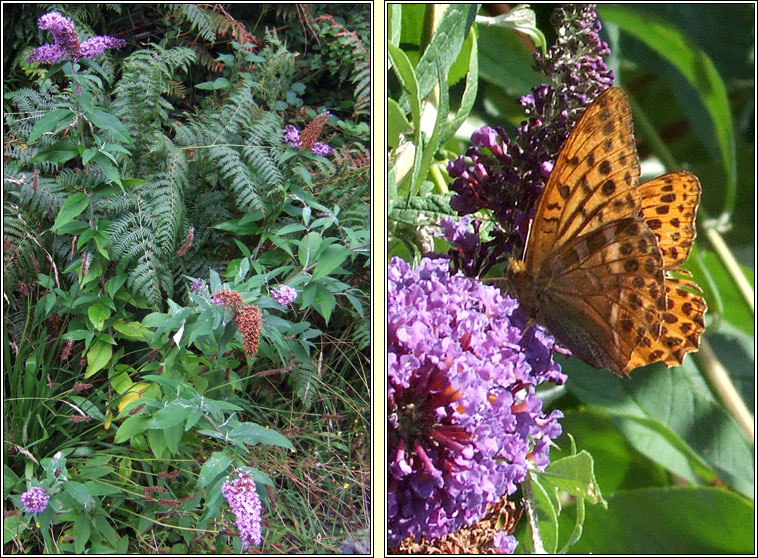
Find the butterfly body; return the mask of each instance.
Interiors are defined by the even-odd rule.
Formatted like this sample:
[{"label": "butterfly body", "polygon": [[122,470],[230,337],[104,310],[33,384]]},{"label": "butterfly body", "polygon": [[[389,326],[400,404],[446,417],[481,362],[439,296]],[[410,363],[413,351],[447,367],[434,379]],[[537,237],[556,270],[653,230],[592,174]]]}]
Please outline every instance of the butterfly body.
[{"label": "butterfly body", "polygon": [[696,284],[678,267],[687,258],[695,235],[694,218],[701,191],[696,177],[687,172],[671,173],[638,185],[639,168],[628,101],[621,90],[614,87],[603,92],[585,112],[563,146],[540,199],[528,238],[524,260],[510,260],[505,287],[518,298],[523,312],[547,328],[557,341],[594,367],[607,368],[624,378],[636,366],[661,361],[669,366],[680,363],[685,353],[696,349],[704,326],[705,303]]}]

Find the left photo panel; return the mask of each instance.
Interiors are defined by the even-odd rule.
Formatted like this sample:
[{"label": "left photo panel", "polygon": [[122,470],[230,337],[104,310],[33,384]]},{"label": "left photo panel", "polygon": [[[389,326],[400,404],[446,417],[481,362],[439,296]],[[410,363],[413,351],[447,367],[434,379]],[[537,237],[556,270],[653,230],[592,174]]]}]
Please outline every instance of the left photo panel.
[{"label": "left photo panel", "polygon": [[76,4],[55,9],[29,3],[3,4],[3,389],[4,553],[147,554],[372,554],[371,273],[371,178],[373,3],[344,4]]}]

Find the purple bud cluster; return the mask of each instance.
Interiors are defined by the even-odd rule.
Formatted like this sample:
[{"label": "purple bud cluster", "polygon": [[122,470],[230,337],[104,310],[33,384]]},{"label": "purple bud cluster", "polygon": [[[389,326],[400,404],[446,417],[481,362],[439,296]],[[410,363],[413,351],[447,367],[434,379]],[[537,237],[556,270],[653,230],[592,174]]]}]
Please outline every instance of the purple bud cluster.
[{"label": "purple bud cluster", "polygon": [[558,41],[543,54],[535,53],[535,67],[546,74],[549,83],[532,88],[532,92],[519,100],[528,118],[517,129],[516,140],[511,139],[502,126],[481,128],[472,134],[470,147],[464,156],[448,164],[448,172],[454,179],[450,187],[455,192],[450,205],[461,215],[470,215],[482,209],[490,210],[497,225],[490,242],[482,243],[470,262],[460,266],[460,254],[454,263],[468,274],[484,272],[496,264],[522,255],[530,221],[534,215],[536,203],[550,173],[559,150],[585,107],[602,91],[613,84],[613,72],[607,68],[603,58],[609,54],[608,46],[598,35],[601,27],[593,4],[569,5],[556,9],[551,20],[557,31]]},{"label": "purple bud cluster", "polygon": [[34,487],[29,490],[20,496],[20,501],[26,513],[43,513],[47,507],[49,499],[49,496],[45,488],[41,487]]},{"label": "purple bud cluster", "polygon": [[222,492],[235,516],[237,528],[239,529],[241,541],[244,547],[261,544],[261,505],[256,489],[256,485],[249,472],[239,469],[234,472],[235,478],[228,478],[222,485]]},{"label": "purple bud cluster", "polygon": [[[494,288],[459,274],[450,276],[448,259],[423,259],[416,269],[398,258],[392,258],[388,270],[388,544],[396,547],[405,536],[437,538],[480,520],[489,505],[514,492],[527,474],[527,460],[539,468],[547,466],[550,441],[561,434],[559,410],[546,414],[534,389],[544,381],[562,383],[566,379],[552,358],[553,339],[534,326],[524,332],[527,321],[514,300]],[[511,541],[503,539],[500,546],[511,549]]]},{"label": "purple bud cluster", "polygon": [[38,21],[38,28],[50,31],[53,36],[54,44],[45,44],[33,50],[27,57],[27,62],[32,63],[37,62],[56,63],[65,58],[71,58],[74,62],[81,58],[93,58],[101,55],[106,48],[120,48],[126,45],[126,41],[108,36],[100,36],[92,38],[80,43],[73,23],[70,19],[63,16],[58,12],[50,12],[40,17]]},{"label": "purple bud cluster", "polygon": [[293,288],[286,285],[281,285],[271,290],[271,295],[274,300],[283,306],[287,306],[293,302],[297,296],[297,291]]},{"label": "purple bud cluster", "polygon": [[[296,126],[289,124],[283,130],[284,140],[293,147],[303,147],[303,143],[300,132]],[[314,154],[325,157],[332,153],[333,149],[328,144],[318,141],[313,143],[311,150]],[[327,111],[326,116],[331,115]]]}]

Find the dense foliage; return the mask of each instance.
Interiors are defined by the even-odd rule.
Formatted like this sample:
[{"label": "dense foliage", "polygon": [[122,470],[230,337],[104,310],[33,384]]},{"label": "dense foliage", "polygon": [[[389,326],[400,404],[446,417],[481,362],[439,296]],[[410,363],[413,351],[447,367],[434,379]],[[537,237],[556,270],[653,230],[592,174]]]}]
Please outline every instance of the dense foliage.
[{"label": "dense foliage", "polygon": [[[9,552],[219,552],[261,542],[263,552],[331,552],[346,544],[365,545],[369,503],[369,285],[370,7],[366,5],[269,7],[261,5],[36,5],[4,5],[4,319],[4,468],[5,549]],[[296,147],[284,141],[286,125],[296,126],[310,142]],[[261,515],[240,519],[246,498],[260,498]]]},{"label": "dense foliage", "polygon": [[[661,363],[636,370],[628,381],[594,369],[574,357],[556,359],[567,376],[564,387],[537,391],[546,408],[564,412],[550,465],[543,471],[533,467],[510,507],[494,508],[463,530],[438,538],[440,531],[432,521],[412,532],[400,514],[396,528],[404,534],[429,534],[427,539],[408,538],[398,548],[405,553],[485,553],[498,546],[497,535],[515,533],[518,552],[649,553],[754,553],[754,6],[736,5],[541,5],[511,8],[493,5],[393,5],[388,8],[388,240],[390,262],[400,257],[420,270],[430,255],[446,259],[454,270],[497,284],[506,272],[508,255],[520,258],[534,206],[564,139],[589,100],[614,82],[630,99],[643,179],[686,168],[699,177],[703,197],[697,214],[697,240],[685,266],[702,286],[708,309],[699,351],[667,370]],[[390,372],[390,382],[432,373],[408,358]],[[452,341],[477,354],[476,328]],[[418,327],[404,336],[430,342],[437,330]],[[411,476],[409,464],[399,470],[394,452],[388,457],[388,474]],[[415,307],[454,306],[441,294]],[[465,316],[488,306],[487,299],[455,310]],[[403,463],[415,463],[412,449],[397,445]],[[407,496],[390,510],[419,504]],[[445,506],[450,496],[423,504]],[[417,492],[414,498],[424,500],[433,491]]]}]

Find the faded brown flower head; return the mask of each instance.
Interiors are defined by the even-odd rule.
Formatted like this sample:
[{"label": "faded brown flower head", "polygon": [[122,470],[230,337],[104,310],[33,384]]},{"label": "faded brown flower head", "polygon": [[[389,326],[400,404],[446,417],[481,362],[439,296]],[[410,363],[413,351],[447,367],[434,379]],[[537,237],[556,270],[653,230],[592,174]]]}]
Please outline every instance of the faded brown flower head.
[{"label": "faded brown flower head", "polygon": [[226,290],[219,291],[216,291],[211,298],[211,302],[221,305],[232,310],[235,314],[239,312],[242,307],[245,306],[244,302],[240,294],[234,291]]},{"label": "faded brown flower head", "polygon": [[243,339],[243,344],[245,351],[251,358],[254,357],[258,350],[262,318],[260,310],[255,305],[245,305],[239,313],[234,317],[235,325],[242,335]]},{"label": "faded brown flower head", "polygon": [[300,136],[300,148],[303,150],[311,150],[318,139],[324,124],[330,114],[329,112],[324,112],[309,123],[305,128]]},{"label": "faded brown flower head", "polygon": [[92,388],[92,383],[83,383],[79,381],[77,381],[72,388],[75,393],[80,394]]}]

